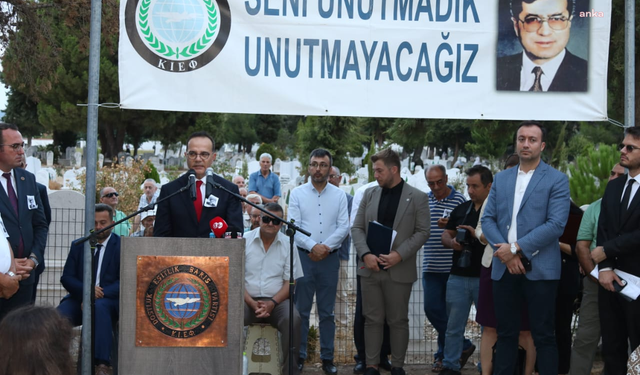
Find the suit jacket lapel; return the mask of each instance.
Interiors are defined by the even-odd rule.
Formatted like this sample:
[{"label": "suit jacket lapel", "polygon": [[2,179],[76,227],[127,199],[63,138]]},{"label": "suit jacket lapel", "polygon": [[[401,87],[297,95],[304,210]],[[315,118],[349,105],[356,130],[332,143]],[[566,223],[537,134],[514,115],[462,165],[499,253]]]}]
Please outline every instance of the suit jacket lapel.
[{"label": "suit jacket lapel", "polygon": [[511,223],[512,219],[513,208],[515,193],[516,182],[517,176],[518,166],[512,168],[513,171],[509,171],[510,174],[507,175],[507,188],[506,192],[507,194],[508,214],[508,218],[509,218],[508,222]]},{"label": "suit jacket lapel", "polygon": [[401,220],[404,215],[404,213],[408,207],[410,203],[412,196],[410,189],[406,185],[406,181],[403,187],[395,218],[394,221],[393,228],[395,231],[398,227]]},{"label": "suit jacket lapel", "polygon": [[113,237],[111,237],[107,243],[105,247],[104,252],[102,264],[100,270],[100,280],[103,281],[104,279],[105,270],[107,269],[112,259],[113,254],[112,249]]},{"label": "suit jacket lapel", "polygon": [[[535,189],[538,183],[542,180],[546,173],[548,165],[541,161],[533,174],[525,192],[520,206],[520,211],[524,205]],[[515,186],[514,189],[515,191]]]},{"label": "suit jacket lapel", "polygon": [[378,212],[380,198],[382,189],[379,187],[374,187],[371,189],[375,189],[372,194],[371,199],[371,203],[368,207],[368,211],[365,216],[367,223],[371,221],[376,221],[378,220],[377,216]]},{"label": "suit jacket lapel", "polygon": [[[640,194],[637,193],[640,191],[640,189],[639,189],[634,196],[634,197],[631,201],[627,210],[625,214],[621,219],[620,224],[622,224],[616,228],[621,228],[626,222],[637,207],[640,202]],[[622,195],[622,192],[621,191],[619,197],[623,196]],[[625,178],[625,186],[627,180]],[[620,205],[618,205],[619,209],[621,209]]]},{"label": "suit jacket lapel", "polygon": [[[192,222],[192,223],[196,229],[198,226],[198,222],[195,211],[194,204],[190,197],[190,193],[187,191],[183,191],[179,196],[186,208],[187,212],[187,214]],[[185,185],[188,184],[188,177],[185,177],[184,181]]]},{"label": "suit jacket lapel", "polygon": [[[21,191],[26,191],[24,172],[25,171],[21,169],[18,168],[14,169],[15,175],[15,181],[16,195],[18,202],[18,212],[20,217],[26,215],[28,209],[27,205],[26,194],[20,195]],[[20,199],[21,195],[25,199]]]},{"label": "suit jacket lapel", "polygon": [[18,222],[19,224],[19,219],[15,213],[9,199],[5,189],[0,187],[0,203],[6,207],[5,212],[9,213],[9,219],[13,218],[17,224]]}]

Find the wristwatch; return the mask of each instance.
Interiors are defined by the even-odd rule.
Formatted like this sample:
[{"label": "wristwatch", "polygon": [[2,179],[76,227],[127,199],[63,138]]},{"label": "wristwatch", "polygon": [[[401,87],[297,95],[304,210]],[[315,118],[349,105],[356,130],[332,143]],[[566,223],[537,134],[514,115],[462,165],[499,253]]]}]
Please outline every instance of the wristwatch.
[{"label": "wristwatch", "polygon": [[7,272],[7,275],[11,277],[17,276],[14,274],[16,273],[11,272],[13,271],[8,271],[10,272]]},{"label": "wristwatch", "polygon": [[28,258],[34,262],[34,269],[38,267],[39,263],[39,262],[36,256],[34,255],[32,255]]},{"label": "wristwatch", "polygon": [[511,243],[511,245],[510,250],[513,255],[516,255],[517,251],[516,243],[514,242],[515,243]]}]

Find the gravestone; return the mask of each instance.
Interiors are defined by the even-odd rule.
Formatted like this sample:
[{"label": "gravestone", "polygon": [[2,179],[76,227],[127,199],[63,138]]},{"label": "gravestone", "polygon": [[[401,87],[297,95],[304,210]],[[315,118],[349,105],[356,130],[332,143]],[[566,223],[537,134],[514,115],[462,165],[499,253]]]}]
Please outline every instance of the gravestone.
[{"label": "gravestone", "polygon": [[36,146],[30,146],[26,148],[25,152],[25,156],[28,157],[33,157],[38,151],[38,147]]},{"label": "gravestone", "polygon": [[54,161],[54,153],[51,151],[47,151],[46,154],[46,165],[48,166],[52,166]]},{"label": "gravestone", "polygon": [[40,279],[38,290],[38,298],[41,303],[50,305],[57,306],[63,296],[67,294],[59,280],[72,241],[83,236],[84,226],[84,195],[78,192],[69,190],[58,190],[50,192],[48,197],[52,211],[52,220],[49,229],[45,253],[46,268]]},{"label": "gravestone", "polygon": [[98,156],[98,167],[101,169],[103,167],[104,163],[104,158],[105,160],[104,154],[100,153]]},{"label": "gravestone", "polygon": [[76,168],[80,168],[82,165],[82,153],[78,152],[75,152],[74,157],[74,164]]}]

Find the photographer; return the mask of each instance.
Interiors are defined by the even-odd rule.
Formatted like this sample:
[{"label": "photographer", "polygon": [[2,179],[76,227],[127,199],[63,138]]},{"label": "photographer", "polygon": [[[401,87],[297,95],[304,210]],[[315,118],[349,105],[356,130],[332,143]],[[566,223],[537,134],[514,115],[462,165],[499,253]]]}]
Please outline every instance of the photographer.
[{"label": "photographer", "polygon": [[484,166],[476,165],[466,171],[468,193],[471,200],[461,204],[452,211],[445,230],[442,236],[442,243],[444,247],[453,249],[453,264],[447,284],[446,302],[449,315],[445,339],[444,361],[442,374],[447,375],[460,374],[460,370],[468,360],[468,356],[463,356],[462,348],[464,337],[464,333],[472,302],[477,304],[478,300],[481,260],[484,248],[475,236],[475,228],[478,223],[481,208],[490,191],[493,178],[491,171]]}]

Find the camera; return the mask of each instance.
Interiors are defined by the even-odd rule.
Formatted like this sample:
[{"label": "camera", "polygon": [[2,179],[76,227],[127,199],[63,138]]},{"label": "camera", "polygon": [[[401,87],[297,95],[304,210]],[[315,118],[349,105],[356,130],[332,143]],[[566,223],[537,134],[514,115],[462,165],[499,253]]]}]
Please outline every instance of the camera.
[{"label": "camera", "polygon": [[462,228],[458,228],[457,230],[456,239],[455,237],[456,242],[462,245],[466,245],[468,244],[467,235],[468,237],[468,232],[467,230]]}]

